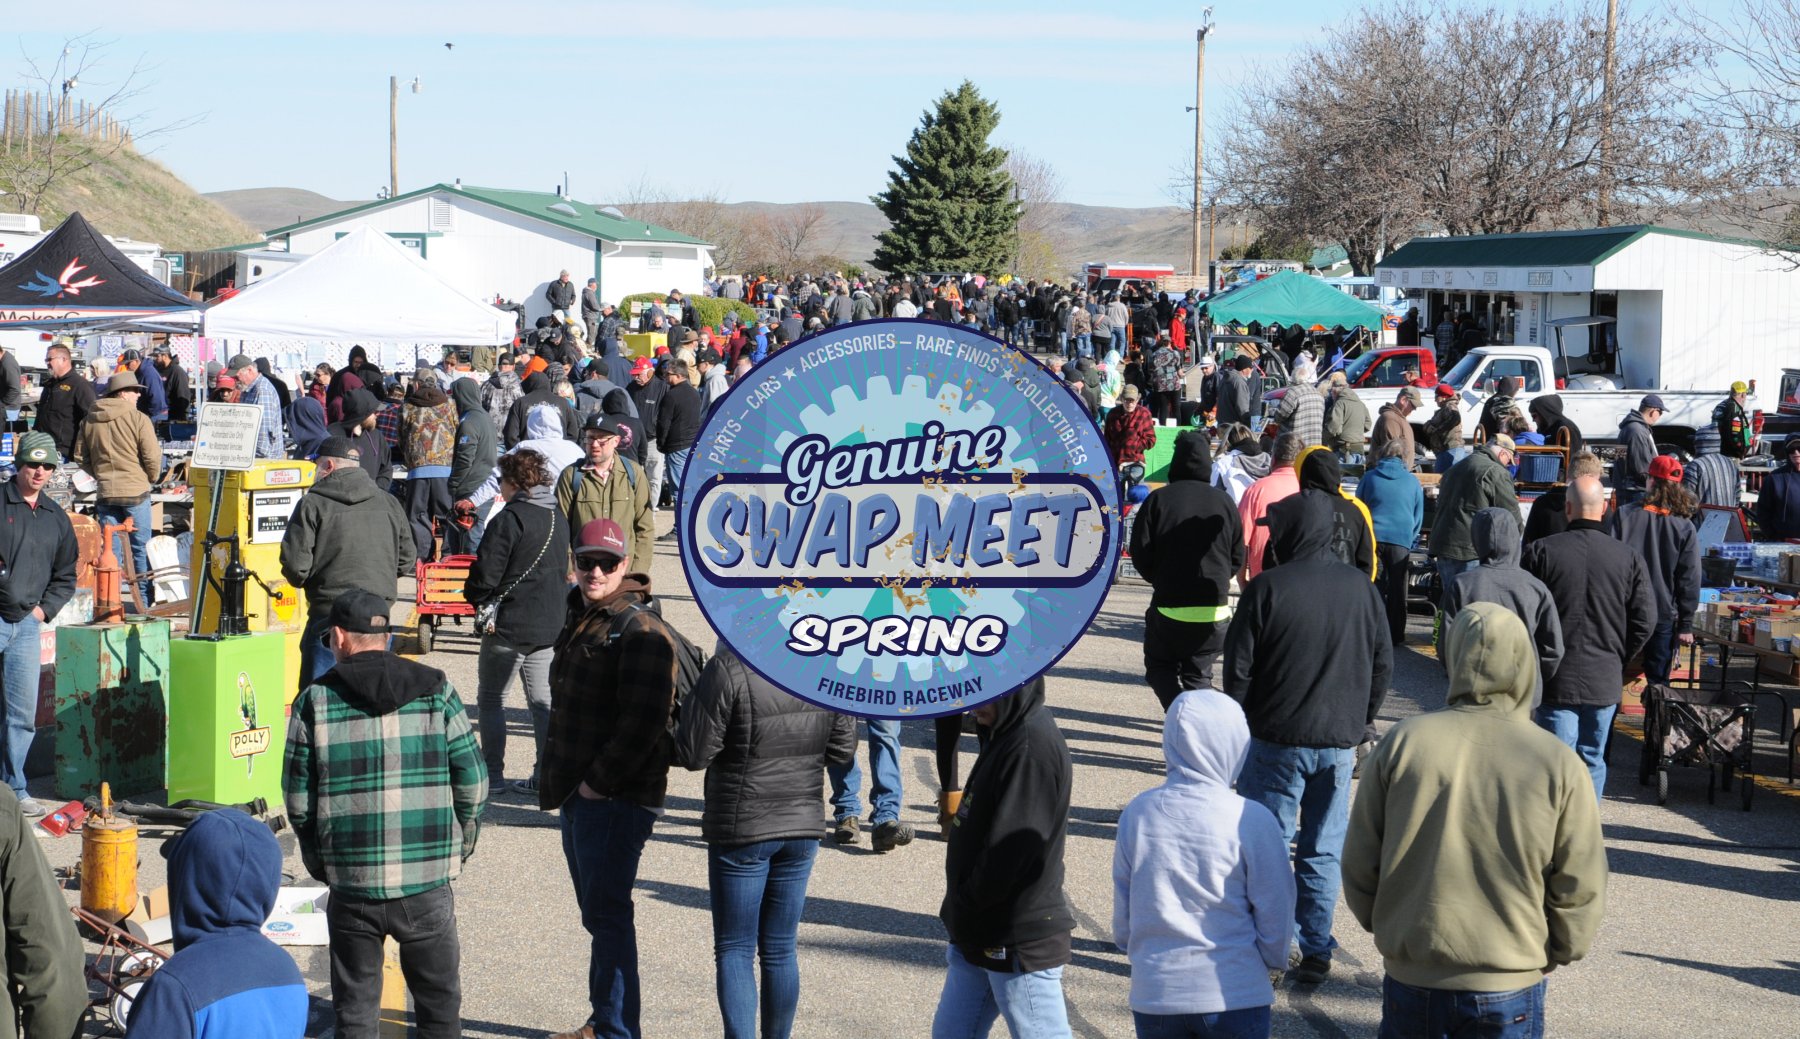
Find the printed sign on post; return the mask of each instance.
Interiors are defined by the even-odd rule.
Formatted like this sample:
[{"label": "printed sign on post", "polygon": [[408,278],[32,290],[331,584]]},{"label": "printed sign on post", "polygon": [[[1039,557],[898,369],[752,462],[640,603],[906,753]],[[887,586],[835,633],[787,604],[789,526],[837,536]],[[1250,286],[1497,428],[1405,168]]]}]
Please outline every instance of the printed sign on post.
[{"label": "printed sign on post", "polygon": [[221,470],[248,470],[253,466],[263,410],[257,405],[208,402],[200,405],[194,447],[190,462],[191,467]]},{"label": "printed sign on post", "polygon": [[1027,355],[979,332],[921,320],[883,320],[841,326],[781,351],[740,379],[713,409],[694,447],[681,485],[679,517],[681,560],[698,603],[723,640],[751,667],[781,688],[828,709],[875,719],[957,714],[1015,690],[1055,664],[1084,632],[1108,591],[1119,551],[1119,490],[1100,435],[1075,392]]}]

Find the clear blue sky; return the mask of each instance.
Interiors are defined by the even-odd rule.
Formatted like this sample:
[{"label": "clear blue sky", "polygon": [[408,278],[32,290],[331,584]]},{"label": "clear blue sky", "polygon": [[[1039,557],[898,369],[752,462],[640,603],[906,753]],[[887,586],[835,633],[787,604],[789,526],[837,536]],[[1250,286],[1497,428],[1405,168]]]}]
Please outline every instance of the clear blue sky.
[{"label": "clear blue sky", "polygon": [[[0,56],[0,82],[25,86],[24,53],[53,62],[67,35],[88,31],[112,45],[75,93],[96,100],[141,57],[149,65],[143,93],[125,113],[142,112],[145,127],[198,116],[199,123],[153,142],[153,155],[201,191],[291,185],[339,198],[367,198],[388,181],[387,77],[422,78],[423,92],[400,95],[400,190],[460,177],[469,184],[549,190],[567,171],[575,197],[603,201],[640,182],[679,194],[715,190],[729,201],[862,200],[882,188],[891,162],[932,100],[966,76],[1002,108],[996,140],[1048,160],[1065,180],[1064,200],[1099,205],[1167,205],[1165,186],[1191,150],[1194,36],[1202,3],[981,3],[914,0],[896,4],[833,5],[787,0],[745,5],[716,0],[502,4],[472,0],[314,0],[284,4],[149,4],[136,0],[96,0],[85,6],[15,5],[8,18],[17,46]],[[1217,2],[1208,50],[1209,113],[1220,114],[1228,89],[1246,75],[1281,74],[1285,55],[1343,19],[1352,7],[1316,0]]]}]

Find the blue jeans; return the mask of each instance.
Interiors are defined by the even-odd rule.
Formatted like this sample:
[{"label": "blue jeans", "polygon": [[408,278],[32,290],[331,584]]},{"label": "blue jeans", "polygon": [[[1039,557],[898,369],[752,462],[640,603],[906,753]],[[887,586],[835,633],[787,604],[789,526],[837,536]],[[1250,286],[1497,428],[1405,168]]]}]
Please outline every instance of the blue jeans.
[{"label": "blue jeans", "polygon": [[[759,842],[730,848],[709,847],[708,877],[714,936],[717,993],[726,1039],[757,1039],[759,1020],[761,1039],[786,1039],[791,1034],[799,996],[799,975],[796,946],[807,886],[819,845],[817,837]],[[759,959],[762,969],[760,1018],[754,964]]]},{"label": "blue jeans", "polygon": [[1677,638],[1672,619],[1659,619],[1642,651],[1642,663],[1647,680],[1652,684],[1664,685],[1668,684],[1676,651],[1675,647]]},{"label": "blue jeans", "polygon": [[5,737],[4,753],[0,755],[0,778],[22,799],[27,798],[25,769],[27,756],[35,733],[41,669],[40,622],[29,612],[16,623],[0,619],[0,680],[4,683],[5,705],[5,723],[0,732]]},{"label": "blue jeans", "polygon": [[1110,348],[1119,351],[1121,357],[1125,356],[1128,344],[1126,328],[1114,327],[1111,331],[1111,337]]},{"label": "blue jeans", "polygon": [[1220,1013],[1157,1015],[1132,1012],[1137,1039],[1268,1039],[1271,1032],[1271,1008],[1267,1006],[1234,1009]]},{"label": "blue jeans", "polygon": [[1604,754],[1608,736],[1618,705],[1557,705],[1543,704],[1534,714],[1537,724],[1574,749],[1588,769],[1594,785],[1597,800],[1602,799],[1607,773],[1607,768]]},{"label": "blue jeans", "polygon": [[[134,506],[100,505],[96,507],[96,518],[103,524],[119,524],[130,518],[134,529],[128,534],[115,534],[113,548],[115,556],[123,563],[128,544],[133,569],[136,574],[143,575],[149,572],[147,546],[152,534],[152,504],[149,500]],[[140,595],[147,609],[151,599],[151,581],[146,578],[138,582]]]},{"label": "blue jeans", "polygon": [[596,1039],[641,1039],[638,958],[632,894],[643,849],[651,833],[655,817],[650,810],[624,800],[584,798],[579,792],[571,793],[561,808],[562,842],[584,928],[592,936],[588,980],[591,1013],[587,1023],[593,1027]]},{"label": "blue jeans", "polygon": [[670,494],[676,526],[681,526],[682,517],[680,509],[681,501],[681,483],[692,449],[691,447],[664,453],[663,457],[671,490]]},{"label": "blue jeans", "polygon": [[331,647],[320,639],[329,633],[329,604],[319,604],[308,601],[308,618],[301,635],[300,646],[301,657],[298,677],[302,689],[315,682],[324,674],[335,666],[336,658]]},{"label": "blue jeans", "polygon": [[1253,740],[1236,789],[1240,795],[1271,810],[1281,826],[1285,841],[1293,845],[1296,886],[1296,936],[1301,955],[1329,957],[1336,944],[1332,936],[1333,917],[1340,886],[1340,858],[1348,823],[1349,790],[1354,762],[1354,749],[1298,747]]},{"label": "blue jeans", "polygon": [[985,1039],[997,1017],[1004,1017],[1013,1036],[1031,1039],[1060,1039],[1071,1035],[1061,984],[1062,966],[1026,973],[994,972],[969,962],[953,944],[947,948],[947,974],[932,1024],[931,1039]]},{"label": "blue jeans", "polygon": [[1429,989],[1406,985],[1389,976],[1384,979],[1382,1016],[1378,1039],[1461,1039],[1466,1036],[1487,1039],[1542,1039],[1544,1033],[1545,981],[1526,988],[1508,992],[1489,993]]},{"label": "blue jeans", "polygon": [[[1457,576],[1475,569],[1479,566],[1479,559],[1455,560],[1433,557],[1433,562],[1438,571],[1443,592],[1446,594]],[[1444,635],[1448,635],[1448,626],[1452,618],[1446,617],[1442,619],[1445,627]]]},{"label": "blue jeans", "polygon": [[[898,718],[867,721],[873,810],[870,819],[872,825],[898,819],[901,801],[900,737],[901,731]],[[832,792],[833,821],[862,816],[861,786],[862,774],[854,754],[849,762],[826,766]]]}]

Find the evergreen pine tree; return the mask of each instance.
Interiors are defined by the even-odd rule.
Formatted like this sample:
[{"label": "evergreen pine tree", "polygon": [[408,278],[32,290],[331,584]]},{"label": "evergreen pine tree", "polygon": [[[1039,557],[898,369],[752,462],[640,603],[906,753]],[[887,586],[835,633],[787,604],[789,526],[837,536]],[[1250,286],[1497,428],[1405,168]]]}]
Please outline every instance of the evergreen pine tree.
[{"label": "evergreen pine tree", "polygon": [[1018,206],[1012,197],[1012,181],[1005,169],[1007,151],[988,145],[988,138],[1000,120],[999,110],[966,79],[955,91],[946,92],[924,116],[907,144],[905,155],[894,157],[897,168],[889,174],[888,190],[870,199],[889,220],[891,227],[880,234],[873,262],[878,269],[897,274],[949,271],[997,274],[1008,269],[1016,241]]}]

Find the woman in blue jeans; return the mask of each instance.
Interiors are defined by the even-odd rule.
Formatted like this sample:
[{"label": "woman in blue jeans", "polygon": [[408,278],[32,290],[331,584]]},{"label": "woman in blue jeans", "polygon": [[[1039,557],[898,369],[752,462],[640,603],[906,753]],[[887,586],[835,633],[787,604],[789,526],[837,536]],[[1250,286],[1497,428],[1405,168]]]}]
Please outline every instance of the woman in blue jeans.
[{"label": "woman in blue jeans", "polygon": [[[706,770],[702,833],[709,846],[709,887],[713,920],[717,994],[727,1039],[785,1039],[791,1034],[800,989],[795,943],[810,874],[822,834],[824,766],[851,760],[855,749],[854,719],[817,708],[773,686],[724,647],[708,664],[683,706],[675,739],[677,760],[689,770]],[[754,963],[761,962],[760,1008]]]}]

